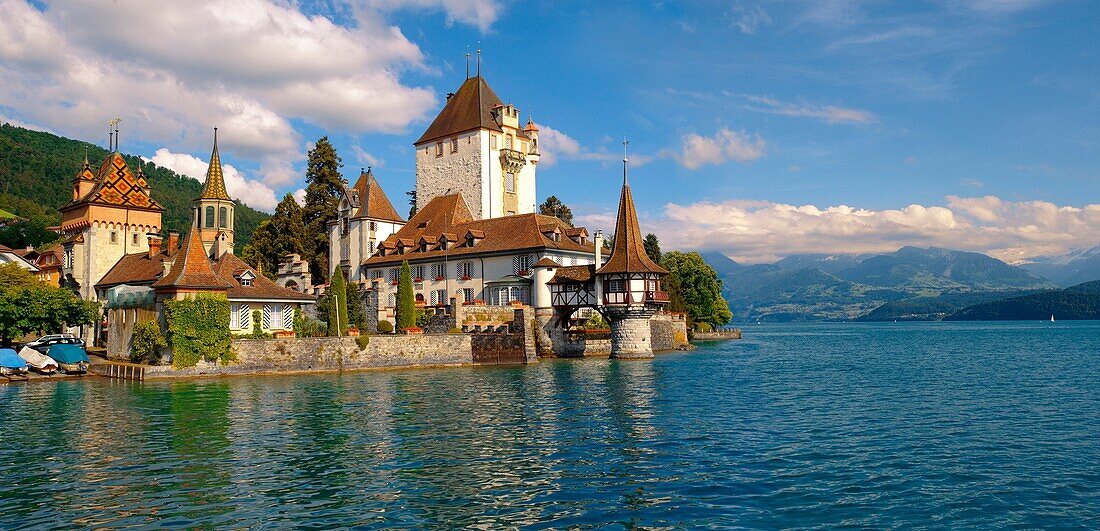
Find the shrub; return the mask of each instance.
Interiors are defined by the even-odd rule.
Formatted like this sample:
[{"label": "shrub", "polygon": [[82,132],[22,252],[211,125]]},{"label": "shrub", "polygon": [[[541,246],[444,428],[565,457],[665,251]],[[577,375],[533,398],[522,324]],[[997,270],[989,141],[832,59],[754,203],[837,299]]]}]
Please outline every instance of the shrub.
[{"label": "shrub", "polygon": [[366,335],[361,335],[356,338],[357,345],[360,351],[365,350],[369,344],[370,336]]},{"label": "shrub", "polygon": [[168,325],[167,343],[173,348],[173,366],[179,368],[195,366],[200,359],[212,362],[228,363],[234,359],[229,328],[230,304],[224,297],[200,295],[192,299],[171,300],[165,303],[165,314]]},{"label": "shrub", "polygon": [[302,314],[299,309],[295,309],[294,327],[295,333],[297,337],[321,337],[327,335],[327,325],[323,322]]},{"label": "shrub", "polygon": [[160,350],[167,347],[167,342],[162,334],[158,323],[154,320],[140,323],[136,325],[133,332],[130,359],[133,363],[144,363],[155,366],[160,360]]},{"label": "shrub", "polygon": [[595,313],[582,324],[582,328],[588,330],[601,330],[608,329],[609,325],[599,313]]},{"label": "shrub", "polygon": [[248,334],[239,337],[247,339],[269,339],[273,337],[272,334],[264,332],[262,328],[262,315],[260,310],[253,310],[252,315],[252,332]]},{"label": "shrub", "polygon": [[432,313],[422,310],[417,310],[415,322],[415,326],[419,328],[423,328],[427,327],[430,323],[432,317]]},{"label": "shrub", "polygon": [[704,322],[696,322],[695,325],[699,332],[707,333],[713,331],[713,328],[711,324]]},{"label": "shrub", "polygon": [[453,328],[452,328],[447,332],[450,334],[462,334],[464,333],[462,329],[457,327]]},{"label": "shrub", "polygon": [[378,333],[385,334],[390,334],[394,332],[394,328],[393,324],[386,320],[380,320],[377,326]]}]

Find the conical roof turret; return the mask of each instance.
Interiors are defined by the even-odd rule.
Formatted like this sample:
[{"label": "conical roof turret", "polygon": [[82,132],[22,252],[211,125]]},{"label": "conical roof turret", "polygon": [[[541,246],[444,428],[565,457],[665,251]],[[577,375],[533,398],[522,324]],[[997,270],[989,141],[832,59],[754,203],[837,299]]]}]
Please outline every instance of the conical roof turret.
[{"label": "conical roof turret", "polygon": [[206,176],[205,184],[199,199],[216,199],[229,201],[231,199],[226,190],[224,180],[223,171],[217,144],[217,128],[214,128],[214,139],[212,152]]}]

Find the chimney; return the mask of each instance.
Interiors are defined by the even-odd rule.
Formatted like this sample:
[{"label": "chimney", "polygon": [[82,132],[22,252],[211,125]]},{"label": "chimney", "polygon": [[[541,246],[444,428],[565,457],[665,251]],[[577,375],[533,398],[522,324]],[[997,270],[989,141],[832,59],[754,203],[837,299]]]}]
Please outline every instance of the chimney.
[{"label": "chimney", "polygon": [[158,234],[148,234],[148,246],[149,248],[148,255],[150,259],[156,257],[161,251],[162,240]]},{"label": "chimney", "polygon": [[602,230],[597,230],[594,237],[595,253],[595,265],[598,270],[602,265],[602,252],[604,241]]},{"label": "chimney", "polygon": [[177,231],[169,231],[168,238],[167,251],[171,253],[178,249],[179,245],[180,233]]}]

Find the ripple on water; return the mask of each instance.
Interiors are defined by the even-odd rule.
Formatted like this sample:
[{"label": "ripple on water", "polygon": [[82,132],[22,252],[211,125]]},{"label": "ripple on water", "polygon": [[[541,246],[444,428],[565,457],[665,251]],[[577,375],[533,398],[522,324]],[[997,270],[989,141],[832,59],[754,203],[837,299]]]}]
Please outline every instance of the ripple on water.
[{"label": "ripple on water", "polygon": [[1100,323],[900,324],[757,325],[745,328],[746,339],[634,363],[603,360],[549,361],[525,368],[481,368],[138,383],[74,381],[0,387],[4,425],[0,457],[0,528],[143,527],[281,527],[304,522],[323,527],[584,527],[601,524],[655,527],[1093,527],[1100,515],[1100,403]]}]

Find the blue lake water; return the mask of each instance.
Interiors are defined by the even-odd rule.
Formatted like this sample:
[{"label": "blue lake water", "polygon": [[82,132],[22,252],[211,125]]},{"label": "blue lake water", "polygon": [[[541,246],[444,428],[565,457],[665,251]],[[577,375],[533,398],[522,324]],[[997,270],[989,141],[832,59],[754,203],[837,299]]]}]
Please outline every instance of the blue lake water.
[{"label": "blue lake water", "polygon": [[663,355],[651,361],[545,361],[533,366],[396,371],[134,383],[93,379],[0,386],[0,528],[147,527],[429,527],[805,527],[1026,528],[1100,527],[1100,322],[1059,323],[945,323],[756,325],[745,328],[745,340],[704,345],[694,352]]}]

